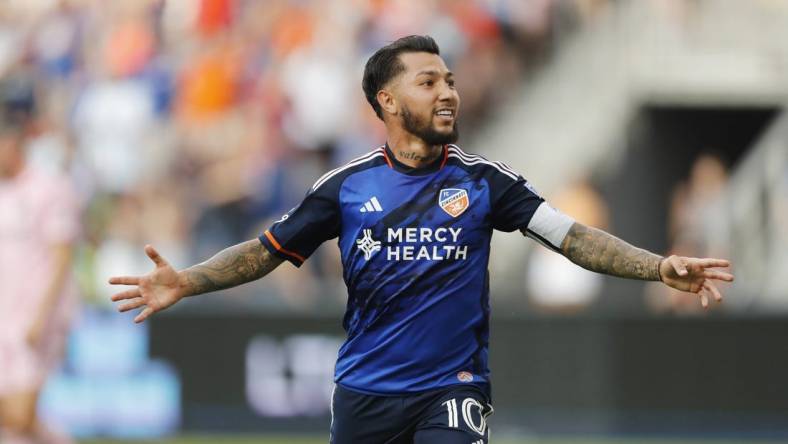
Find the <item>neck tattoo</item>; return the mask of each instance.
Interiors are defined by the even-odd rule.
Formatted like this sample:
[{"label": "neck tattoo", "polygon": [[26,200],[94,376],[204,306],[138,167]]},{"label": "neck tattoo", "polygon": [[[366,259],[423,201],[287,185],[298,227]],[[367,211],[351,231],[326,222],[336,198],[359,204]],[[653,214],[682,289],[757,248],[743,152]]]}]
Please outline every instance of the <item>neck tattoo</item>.
[{"label": "neck tattoo", "polygon": [[434,160],[435,156],[423,156],[416,153],[412,152],[399,151],[400,157],[404,159],[418,161],[418,162],[429,161]]}]

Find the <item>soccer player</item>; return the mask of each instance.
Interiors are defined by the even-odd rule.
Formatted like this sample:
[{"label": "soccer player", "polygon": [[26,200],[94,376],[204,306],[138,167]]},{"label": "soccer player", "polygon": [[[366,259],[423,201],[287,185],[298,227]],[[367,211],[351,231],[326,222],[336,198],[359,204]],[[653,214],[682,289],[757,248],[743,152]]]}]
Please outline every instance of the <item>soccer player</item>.
[{"label": "soccer player", "polygon": [[77,304],[77,294],[70,275],[72,246],[79,232],[79,207],[73,189],[65,176],[40,169],[25,162],[24,146],[26,138],[24,124],[0,117],[0,362],[0,442],[5,444],[72,443],[72,439],[46,429],[37,419],[36,409],[40,391],[49,373],[57,367],[64,352],[66,336]]},{"label": "soccer player", "polygon": [[488,360],[489,300],[487,267],[493,230],[510,231],[518,230],[587,269],[620,277],[663,282],[674,288],[699,294],[705,308],[711,299],[722,300],[713,280],[731,281],[734,276],[713,267],[728,267],[728,261],[672,256],[665,258],[632,246],[602,231],[580,224],[547,205],[530,184],[504,164],[467,153],[454,144],[458,137],[459,94],[434,40],[425,36],[407,36],[380,49],[367,61],[362,87],[370,104],[387,129],[386,144],[318,178],[301,203],[257,238],[228,248],[202,263],[177,272],[150,245],[144,248],[156,268],[144,277],[112,277],[109,283],[135,286],[112,297],[114,301],[128,300],[118,310],[144,309],[134,318],[137,323],[189,296],[227,288],[263,277],[286,260],[299,267],[323,241],[338,238],[348,293],[347,310],[342,323],[348,337],[340,349],[335,371],[336,388],[332,400],[331,444],[365,443],[479,444],[488,442],[487,416],[492,413]]}]

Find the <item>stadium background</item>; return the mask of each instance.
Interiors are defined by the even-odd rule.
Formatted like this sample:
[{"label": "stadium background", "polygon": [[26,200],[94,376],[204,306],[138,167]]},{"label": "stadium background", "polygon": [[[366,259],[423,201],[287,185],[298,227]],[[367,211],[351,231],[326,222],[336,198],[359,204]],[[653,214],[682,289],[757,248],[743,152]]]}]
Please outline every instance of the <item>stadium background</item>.
[{"label": "stadium background", "polygon": [[80,192],[85,228],[74,265],[84,301],[62,369],[48,382],[40,408],[41,415],[91,443],[188,437],[185,442],[223,442],[235,435],[256,437],[254,442],[325,442],[333,360],[342,336],[340,321],[345,297],[336,247],[329,241],[300,271],[286,264],[261,281],[231,291],[192,299],[138,327],[110,306],[107,276],[147,272],[150,266],[141,246],[151,243],[178,268],[202,260],[225,246],[253,237],[294,205],[319,174],[382,143],[385,133],[360,92],[362,65],[374,49],[405,34],[427,33],[435,37],[456,77],[462,100],[462,147],[507,163],[531,181],[554,204],[576,218],[657,252],[731,257],[738,282],[724,288],[725,304],[703,313],[696,298],[638,282],[610,279],[587,273],[517,235],[495,234],[491,266],[493,310],[491,357],[496,413],[490,423],[500,442],[611,442],[751,441],[788,439],[788,283],[788,123],[782,109],[788,94],[788,2],[777,0],[116,0],[8,0],[0,3],[0,81],[5,106],[35,110],[37,135],[28,148],[31,162],[69,172]]}]

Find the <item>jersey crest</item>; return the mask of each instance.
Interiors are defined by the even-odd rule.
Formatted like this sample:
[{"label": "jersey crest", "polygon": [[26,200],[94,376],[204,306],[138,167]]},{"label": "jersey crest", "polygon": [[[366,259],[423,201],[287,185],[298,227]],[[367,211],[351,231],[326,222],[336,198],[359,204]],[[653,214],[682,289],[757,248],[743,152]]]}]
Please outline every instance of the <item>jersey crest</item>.
[{"label": "jersey crest", "polygon": [[468,193],[465,189],[451,188],[441,189],[439,193],[439,205],[446,213],[455,218],[465,212],[469,206],[469,198]]}]

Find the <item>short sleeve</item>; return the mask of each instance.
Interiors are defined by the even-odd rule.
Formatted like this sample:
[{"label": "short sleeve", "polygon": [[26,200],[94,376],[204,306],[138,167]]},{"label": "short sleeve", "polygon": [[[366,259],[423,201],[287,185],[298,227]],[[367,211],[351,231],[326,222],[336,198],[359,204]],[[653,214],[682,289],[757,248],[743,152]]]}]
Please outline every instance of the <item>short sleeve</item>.
[{"label": "short sleeve", "polygon": [[300,204],[291,210],[258,237],[262,244],[273,254],[292,263],[298,268],[324,241],[337,237],[339,233],[340,221],[338,195],[333,187],[327,185],[315,190],[311,190]]},{"label": "short sleeve", "polygon": [[524,178],[502,164],[496,162],[496,168],[491,170],[490,179],[492,214],[492,224],[494,229],[506,232],[510,232],[527,227],[538,207],[544,200]]},{"label": "short sleeve", "polygon": [[492,180],[493,212],[493,227],[499,230],[509,232],[516,230],[521,230],[529,237],[537,241],[551,250],[560,251],[560,246],[568,231],[574,223],[573,219],[550,206],[525,179],[518,175],[502,164],[496,163],[500,167],[494,174]]}]

